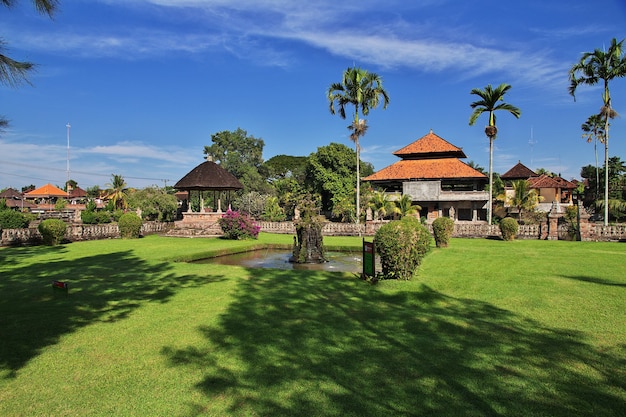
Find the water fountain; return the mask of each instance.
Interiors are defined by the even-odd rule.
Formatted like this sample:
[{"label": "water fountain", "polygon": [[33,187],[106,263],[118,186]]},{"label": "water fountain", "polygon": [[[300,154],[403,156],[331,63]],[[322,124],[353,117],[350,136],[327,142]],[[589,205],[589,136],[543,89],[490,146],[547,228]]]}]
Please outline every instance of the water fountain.
[{"label": "water fountain", "polygon": [[323,242],[322,229],[324,221],[323,216],[319,215],[319,211],[316,207],[314,201],[309,197],[302,201],[300,208],[300,218],[297,218],[294,222],[296,233],[294,240],[293,254],[292,261],[296,263],[322,263],[327,262]]}]

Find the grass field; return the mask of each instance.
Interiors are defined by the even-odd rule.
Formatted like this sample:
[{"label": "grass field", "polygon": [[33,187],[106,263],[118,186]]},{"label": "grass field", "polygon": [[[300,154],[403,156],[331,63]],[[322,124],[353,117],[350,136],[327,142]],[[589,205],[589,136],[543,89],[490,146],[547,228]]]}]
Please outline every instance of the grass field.
[{"label": "grass field", "polygon": [[[373,286],[348,273],[274,270],[179,262],[258,245],[292,243],[292,236],[261,234],[258,241],[226,241],[218,239],[181,239],[152,236],[137,240],[103,240],[48,247],[0,248],[0,416],[534,416],[626,416],[626,244],[618,243],[452,239],[449,249],[432,249],[412,282],[382,281]],[[361,238],[326,238],[325,245],[359,249]],[[51,280],[69,281],[69,294],[51,289]]]}]

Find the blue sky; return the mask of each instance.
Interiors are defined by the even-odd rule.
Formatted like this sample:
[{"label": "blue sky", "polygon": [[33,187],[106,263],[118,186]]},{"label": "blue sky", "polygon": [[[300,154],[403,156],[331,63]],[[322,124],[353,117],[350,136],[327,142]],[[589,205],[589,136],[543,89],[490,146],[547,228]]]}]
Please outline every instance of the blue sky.
[{"label": "blue sky", "polygon": [[[22,0],[12,9],[0,8],[0,35],[7,43],[9,57],[35,62],[38,70],[30,76],[33,86],[24,85],[17,89],[0,86],[0,113],[10,120],[11,126],[0,138],[0,188],[64,183],[67,175],[67,126],[70,122],[70,176],[83,188],[110,183],[111,174],[122,174],[129,186],[172,185],[203,160],[203,152],[213,133],[240,128],[265,142],[264,159],[280,154],[305,156],[334,141],[353,147],[348,137],[348,122],[330,114],[325,94],[329,84],[339,81],[345,68],[356,65],[381,75],[391,100],[388,109],[374,109],[367,119],[370,127],[362,142],[362,158],[379,170],[399,159],[391,153],[432,131],[464,150],[470,160],[488,168],[488,142],[484,134],[485,116],[469,127],[471,89],[504,83],[512,84],[505,100],[523,110],[519,120],[504,112],[498,116],[499,135],[494,148],[494,171],[503,173],[520,160],[531,169],[544,168],[569,178],[578,178],[582,165],[595,164],[594,147],[581,138],[580,125],[602,105],[600,88],[579,86],[576,103],[568,93],[568,69],[586,52],[626,37],[626,2],[622,0],[599,0],[593,4],[577,0],[505,1],[425,0],[299,1],[275,0],[63,0],[54,20],[37,14],[28,0]],[[626,79],[615,80],[611,86],[614,107],[622,116],[611,123],[609,154],[626,160]],[[602,162],[603,145],[597,149]]]}]

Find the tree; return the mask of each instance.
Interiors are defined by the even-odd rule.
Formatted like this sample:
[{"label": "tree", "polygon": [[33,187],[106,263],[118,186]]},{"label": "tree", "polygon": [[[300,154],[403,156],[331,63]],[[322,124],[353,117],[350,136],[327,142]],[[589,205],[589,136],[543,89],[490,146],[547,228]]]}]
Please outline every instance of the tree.
[{"label": "tree", "polygon": [[127,185],[125,181],[121,175],[112,174],[111,183],[106,184],[107,188],[107,197],[112,203],[115,209],[126,209],[128,205],[126,193]]},{"label": "tree", "polygon": [[[382,98],[383,104],[383,109],[386,109],[389,103],[389,96],[382,84],[382,79],[379,75],[357,67],[353,67],[345,70],[340,83],[334,83],[328,88],[327,95],[331,114],[338,112],[342,119],[346,119],[346,106],[350,105],[354,105],[354,118],[352,123],[348,128],[352,130],[350,137],[355,143],[356,155],[356,222],[359,223],[360,211],[360,154],[359,137],[363,136],[367,129],[366,121],[359,120],[359,111],[366,117],[369,113],[370,109],[376,108]],[[335,102],[339,108],[335,110]]]},{"label": "tree", "polygon": [[[597,141],[604,143],[605,137],[604,124],[602,119],[602,115],[598,114],[594,114],[588,118],[586,122],[581,125],[581,128],[583,132],[582,137],[587,140],[589,144],[592,140],[594,143],[595,167],[596,173],[596,184],[599,184],[599,168],[598,164]],[[597,199],[597,193],[594,198]]]},{"label": "tree", "polygon": [[471,127],[482,113],[487,112],[489,117],[489,122],[485,129],[485,133],[489,140],[489,191],[488,214],[488,224],[491,224],[492,219],[493,187],[493,165],[492,161],[493,155],[493,142],[496,138],[497,134],[496,119],[495,111],[503,110],[507,111],[517,118],[521,115],[521,110],[510,104],[503,102],[503,97],[511,87],[510,85],[503,83],[494,89],[491,85],[487,85],[484,90],[476,88],[471,90],[470,94],[479,96],[481,99],[470,104],[474,110],[470,117],[469,124]]},{"label": "tree", "polygon": [[212,145],[204,147],[204,154],[239,179],[244,186],[244,193],[252,191],[256,191],[262,194],[267,194],[271,192],[271,189],[258,171],[263,163],[262,155],[264,146],[264,141],[248,134],[246,130],[238,128],[234,131],[222,131],[211,135]]},{"label": "tree", "polygon": [[[609,82],[616,78],[626,77],[626,57],[622,48],[624,39],[618,42],[616,38],[613,38],[607,51],[596,49],[592,52],[583,53],[582,57],[577,63],[573,65],[569,72],[569,79],[570,81],[569,92],[575,99],[575,93],[578,86],[582,84],[594,85],[602,81],[603,87],[603,94],[602,92],[603,103],[600,112],[604,122],[605,167],[608,167],[609,157],[608,151],[609,135],[609,119],[615,118],[617,114],[612,107],[610,92],[609,87]],[[608,169],[605,169],[604,216],[604,226],[608,225],[609,209],[609,188]]]},{"label": "tree", "polygon": [[535,189],[531,189],[528,180],[517,180],[512,182],[514,193],[512,197],[508,198],[508,203],[512,206],[518,208],[518,220],[522,220],[524,210],[531,211],[535,208],[540,201],[541,198]]},{"label": "tree", "polygon": [[141,218],[148,221],[175,221],[176,213],[178,206],[177,200],[174,195],[170,194],[163,188],[152,186],[143,189],[128,193],[127,199],[129,207],[141,210]]},{"label": "tree", "polygon": [[[26,61],[17,61],[5,55],[6,42],[0,37],[0,83],[12,87],[16,87],[23,82],[30,83],[26,75],[34,69],[34,64]],[[32,0],[35,7],[38,12],[52,17],[57,8],[58,0]],[[9,121],[0,115],[0,133],[9,125]],[[15,4],[15,0],[0,0],[0,4],[6,7],[10,7]]]},{"label": "tree", "polygon": [[[336,143],[332,143],[326,146],[317,148],[317,152],[311,154],[308,159],[308,163],[306,171],[306,184],[310,191],[321,195],[322,210],[333,211],[336,205],[340,203],[345,207],[345,199],[349,197],[354,203],[355,179],[352,174],[355,168],[355,152],[345,145]],[[372,167],[368,164],[364,164],[364,176],[373,173]]]},{"label": "tree", "polygon": [[396,204],[390,200],[386,192],[384,191],[375,191],[370,199],[369,203],[369,207],[374,211],[374,216],[376,220],[381,220],[385,217],[395,212]]},{"label": "tree", "polygon": [[412,199],[409,195],[403,194],[396,202],[397,207],[396,212],[400,215],[400,219],[406,216],[418,214],[421,209],[421,206],[413,204]]}]

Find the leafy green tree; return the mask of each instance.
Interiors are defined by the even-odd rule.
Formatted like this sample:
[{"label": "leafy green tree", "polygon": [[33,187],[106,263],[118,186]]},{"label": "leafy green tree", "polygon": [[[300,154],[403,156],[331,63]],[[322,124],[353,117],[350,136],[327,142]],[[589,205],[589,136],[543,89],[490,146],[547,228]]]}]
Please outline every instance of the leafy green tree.
[{"label": "leafy green tree", "polygon": [[[35,65],[31,62],[15,60],[5,55],[6,42],[0,37],[0,83],[12,87],[16,87],[24,82],[30,84],[27,75],[34,69]],[[32,0],[33,4],[38,12],[52,17],[58,6],[58,0]],[[0,133],[9,125],[9,121],[3,116],[0,116]],[[0,0],[0,5],[7,7],[11,7],[17,2],[14,0]]]},{"label": "leafy green tree", "polygon": [[149,221],[160,221],[167,222],[175,220],[178,204],[175,196],[168,193],[165,189],[155,186],[131,192],[128,193],[128,204],[131,209],[140,209],[142,218]]},{"label": "leafy green tree", "polygon": [[259,170],[263,163],[262,155],[264,146],[264,141],[248,134],[245,130],[238,128],[234,131],[222,131],[211,135],[212,145],[204,147],[204,154],[217,163],[240,180],[244,187],[243,194],[252,191],[256,191],[262,194],[267,194],[272,192],[271,188],[260,174]]},{"label": "leafy green tree", "polygon": [[[605,124],[604,131],[605,161],[605,167],[608,166],[609,160],[608,146],[609,142],[609,120],[617,116],[617,114],[613,108],[610,93],[609,82],[617,78],[621,78],[626,76],[626,56],[622,47],[624,39],[618,42],[616,38],[613,38],[607,51],[600,49],[596,49],[592,52],[588,52],[584,53],[579,61],[573,65],[569,72],[570,85],[569,92],[575,99],[575,93],[578,86],[582,84],[590,85],[594,85],[600,82],[604,83],[602,96],[603,102],[600,112]],[[609,171],[605,169],[604,218],[604,224],[608,226],[609,208],[609,179],[608,177]]]},{"label": "leafy green tree", "polygon": [[494,89],[490,84],[483,89],[474,88],[469,94],[477,95],[480,99],[470,104],[470,107],[474,109],[470,117],[469,124],[470,126],[474,125],[479,116],[486,111],[489,118],[487,127],[485,129],[485,133],[489,140],[489,183],[488,224],[492,223],[493,197],[493,143],[497,135],[496,118],[495,111],[506,110],[518,119],[521,114],[521,110],[510,104],[503,102],[503,97],[511,87],[510,85],[503,83]]},{"label": "leafy green tree", "polygon": [[[355,168],[355,151],[342,144],[332,143],[326,146],[318,148],[317,152],[313,153],[309,156],[306,174],[306,183],[308,188],[313,192],[321,196],[322,209],[328,211],[333,211],[335,205],[349,197],[353,199],[356,185],[355,178],[352,174]],[[371,165],[364,164],[363,174],[368,175],[373,172]]]},{"label": "leafy green tree", "polygon": [[389,105],[389,97],[387,91],[383,88],[382,79],[379,75],[357,67],[345,69],[340,83],[332,83],[327,92],[327,97],[331,114],[338,112],[342,119],[346,119],[346,105],[354,106],[354,114],[353,123],[347,127],[353,131],[349,138],[355,142],[356,156],[356,221],[359,222],[360,212],[360,153],[359,138],[364,135],[367,129],[366,120],[359,120],[359,111],[366,117],[370,110],[376,108],[382,99],[384,110]]},{"label": "leafy green tree", "polygon": [[283,209],[279,205],[279,201],[276,196],[272,196],[267,198],[264,211],[261,217],[263,220],[275,222],[284,221],[286,217]]},{"label": "leafy green tree", "polygon": [[266,178],[272,183],[278,180],[288,178],[293,178],[299,181],[304,181],[307,162],[307,157],[303,156],[292,156],[281,154],[273,157],[263,163],[261,169]]},{"label": "leafy green tree", "polygon": [[122,210],[128,207],[126,190],[127,192],[127,185],[124,179],[121,175],[112,174],[111,183],[106,184],[107,188],[107,197],[110,201],[115,209],[120,209]]}]

